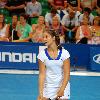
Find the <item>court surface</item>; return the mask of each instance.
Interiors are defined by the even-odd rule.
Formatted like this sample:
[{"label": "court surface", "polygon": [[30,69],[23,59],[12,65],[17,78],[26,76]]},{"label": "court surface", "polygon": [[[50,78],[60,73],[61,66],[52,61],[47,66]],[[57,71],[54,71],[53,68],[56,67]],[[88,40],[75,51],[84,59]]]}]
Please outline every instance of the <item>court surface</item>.
[{"label": "court surface", "polygon": [[[0,72],[0,100],[37,100],[38,92],[38,75],[37,73],[39,72],[27,71],[11,71],[13,70],[8,71],[4,70],[5,71]],[[71,99],[69,100],[100,100],[100,73],[88,72],[71,72],[71,77],[70,81],[71,85]]]}]

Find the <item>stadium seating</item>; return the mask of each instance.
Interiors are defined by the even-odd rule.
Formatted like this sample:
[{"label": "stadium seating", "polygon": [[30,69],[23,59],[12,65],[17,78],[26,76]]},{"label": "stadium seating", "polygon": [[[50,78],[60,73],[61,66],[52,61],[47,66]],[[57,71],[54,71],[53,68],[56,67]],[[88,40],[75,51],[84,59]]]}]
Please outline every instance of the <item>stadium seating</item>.
[{"label": "stadium seating", "polygon": [[9,16],[9,11],[7,9],[1,8],[0,9],[0,13],[4,15],[5,16]]},{"label": "stadium seating", "polygon": [[5,19],[5,23],[7,24],[11,24],[12,22],[12,18],[10,16],[6,16]]},{"label": "stadium seating", "polygon": [[36,24],[38,19],[37,17],[33,18],[31,20],[31,25],[34,24]]}]

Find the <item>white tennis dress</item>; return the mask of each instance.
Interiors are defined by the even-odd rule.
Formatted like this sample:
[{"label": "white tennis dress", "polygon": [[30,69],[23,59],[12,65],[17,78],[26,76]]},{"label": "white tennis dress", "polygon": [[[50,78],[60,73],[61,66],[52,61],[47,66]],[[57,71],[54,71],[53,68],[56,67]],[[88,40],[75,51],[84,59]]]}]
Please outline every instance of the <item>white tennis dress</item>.
[{"label": "white tennis dress", "polygon": [[[63,48],[62,50],[58,50],[58,55],[56,59],[52,59],[49,55],[47,49],[47,48],[43,50],[38,54],[38,59],[40,59],[46,66],[46,75],[44,87],[43,96],[47,98],[49,98],[53,100],[57,95],[57,93],[61,85],[63,77],[63,70],[62,65],[63,67],[63,62],[64,60],[69,58],[70,56],[69,52]],[[64,91],[64,96],[61,97],[61,99],[70,99],[70,84],[69,81]]]}]

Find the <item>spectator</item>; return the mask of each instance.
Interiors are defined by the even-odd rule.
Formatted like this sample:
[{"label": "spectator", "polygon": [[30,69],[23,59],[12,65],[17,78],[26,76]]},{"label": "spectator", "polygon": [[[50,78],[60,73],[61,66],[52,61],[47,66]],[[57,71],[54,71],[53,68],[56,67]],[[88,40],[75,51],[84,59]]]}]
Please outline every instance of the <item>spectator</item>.
[{"label": "spectator", "polygon": [[82,23],[84,15],[85,16],[88,18],[90,26],[91,25],[93,25],[93,21],[94,17],[91,13],[91,9],[89,8],[84,8],[83,11],[83,15],[82,13],[79,17],[80,26]]},{"label": "spectator", "polygon": [[4,8],[7,2],[7,0],[0,0],[0,8]]},{"label": "spectator", "polygon": [[91,32],[89,22],[87,17],[84,17],[83,20],[82,25],[79,27],[78,27],[75,38],[76,38],[76,43],[88,44],[87,43],[89,42],[87,41],[91,39]]},{"label": "spectator", "polygon": [[[52,7],[57,10],[60,9],[64,9],[65,7],[65,5],[68,6],[68,4],[72,7],[77,7],[78,5],[78,0],[48,0],[48,2],[51,6]],[[65,4],[65,3],[66,3],[67,4]]]},{"label": "spectator", "polygon": [[80,0],[81,8],[83,9],[87,7],[91,9],[92,11],[96,6],[97,0]]},{"label": "spectator", "polygon": [[67,0],[67,1],[72,9],[74,10],[77,9],[78,11],[78,0]]},{"label": "spectator", "polygon": [[0,14],[0,41],[9,41],[8,36],[9,38],[9,25],[7,24],[5,24],[4,19],[5,21],[4,16],[3,14]]},{"label": "spectator", "polygon": [[46,27],[45,26],[45,20],[43,16],[39,16],[38,21],[38,23],[37,24],[33,24],[32,27],[32,31],[34,32],[30,33],[30,37],[32,42],[43,42],[43,31],[44,31]]},{"label": "spectator", "polygon": [[46,25],[48,28],[52,23],[52,19],[55,15],[56,16],[59,18],[60,21],[60,16],[61,15],[57,14],[57,10],[52,8],[50,13],[48,13],[45,15],[45,19]]},{"label": "spectator", "polygon": [[61,21],[64,15],[68,15],[70,13],[68,12],[74,11],[75,12],[75,16],[78,17],[79,17],[81,13],[79,13],[81,12],[77,10],[77,7],[75,7],[75,8],[70,5],[66,2],[63,2],[68,4],[63,8],[65,9],[62,10],[57,10],[57,11],[60,16]]},{"label": "spectator", "polygon": [[51,6],[52,7],[57,10],[60,9],[64,9],[64,1],[67,1],[65,0],[48,0],[48,2]]},{"label": "spectator", "polygon": [[52,20],[52,23],[50,27],[48,28],[55,30],[59,35],[60,39],[60,43],[64,43],[65,42],[64,37],[64,31],[62,25],[61,25],[58,17],[56,16],[54,16]]},{"label": "spectator", "polygon": [[97,0],[97,4],[96,7],[97,7],[96,11],[98,16],[100,16],[100,0]]},{"label": "spectator", "polygon": [[79,16],[81,15],[81,12],[76,9],[71,8],[73,7],[68,7],[67,11],[69,12],[67,13],[74,11],[75,15],[76,18],[77,16],[79,20]]},{"label": "spectator", "polygon": [[70,8],[69,4],[68,4],[67,0],[65,0],[64,3],[64,5],[62,9],[57,9],[57,12],[60,16],[61,21],[64,15],[68,15],[68,11]]},{"label": "spectator", "polygon": [[16,28],[17,33],[19,37],[19,40],[15,40],[15,42],[28,42],[30,38],[29,39],[29,35],[32,31],[32,29],[30,25],[28,24],[27,24],[26,20],[27,18],[25,14],[21,14],[20,17],[20,24],[17,25]]},{"label": "spectator", "polygon": [[91,26],[91,33],[92,37],[90,41],[89,40],[89,44],[100,44],[100,19],[97,15],[97,17],[95,17],[93,22],[93,26]]},{"label": "spectator", "polygon": [[69,0],[48,0],[48,2],[53,8],[57,10],[57,11],[60,15],[61,20],[62,18],[65,14],[68,14],[67,10],[69,9],[67,8],[70,8],[69,4]]},{"label": "spectator", "polygon": [[9,36],[10,41],[16,40],[20,39],[19,38],[17,34],[16,28],[17,24],[19,24],[18,20],[18,16],[17,15],[13,15],[12,18],[12,22],[10,26],[10,38]]},{"label": "spectator", "polygon": [[67,42],[74,43],[75,41],[75,35],[77,28],[79,25],[78,21],[78,17],[76,15],[75,17],[75,12],[74,11],[70,11],[68,15],[64,15],[63,19],[62,20],[62,24],[65,31],[65,42]]},{"label": "spectator", "polygon": [[100,8],[100,0],[97,0],[97,5],[96,6]]},{"label": "spectator", "polygon": [[26,8],[26,14],[30,17],[37,17],[41,15],[42,11],[42,7],[40,3],[41,2],[35,1],[37,0],[33,0],[29,3],[27,3]]},{"label": "spectator", "polygon": [[7,4],[6,4],[5,8],[9,10],[10,14],[10,16],[17,14],[15,15],[21,15],[19,14],[25,13],[25,1],[23,0],[8,0]]}]

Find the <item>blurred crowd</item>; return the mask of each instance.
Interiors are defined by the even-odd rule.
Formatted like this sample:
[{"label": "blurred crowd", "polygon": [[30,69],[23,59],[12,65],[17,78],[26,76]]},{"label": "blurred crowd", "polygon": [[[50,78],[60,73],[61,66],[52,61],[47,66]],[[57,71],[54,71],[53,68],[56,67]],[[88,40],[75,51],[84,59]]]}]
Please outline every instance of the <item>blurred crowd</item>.
[{"label": "blurred crowd", "polygon": [[[0,0],[0,41],[17,42],[26,42],[43,43],[43,33],[46,28],[48,28],[51,30],[55,30],[59,34],[61,43],[71,43],[94,44],[100,44],[100,0]],[[6,20],[8,17],[12,19],[8,19],[8,22],[6,22]]]}]

